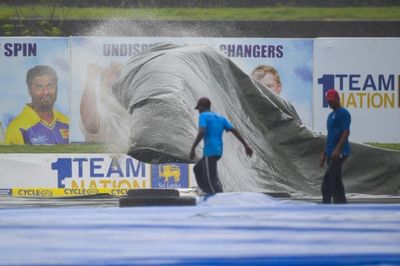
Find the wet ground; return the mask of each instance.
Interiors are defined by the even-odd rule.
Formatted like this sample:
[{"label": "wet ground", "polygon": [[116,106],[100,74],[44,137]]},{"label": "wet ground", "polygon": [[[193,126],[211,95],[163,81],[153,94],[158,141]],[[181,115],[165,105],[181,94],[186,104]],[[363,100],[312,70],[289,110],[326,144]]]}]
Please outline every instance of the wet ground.
[{"label": "wet ground", "polygon": [[[71,197],[48,198],[30,197],[10,197],[6,196],[0,197],[0,209],[15,208],[23,208],[64,207],[119,207],[119,197],[106,194],[102,194],[100,195],[94,195]],[[400,196],[372,195],[348,194],[347,196],[349,204],[400,204]],[[288,193],[282,192],[272,192],[263,194],[279,201],[285,201],[317,203],[321,203],[321,197],[291,197]],[[182,193],[182,190],[180,194],[184,196],[197,197],[201,198],[191,191]]]},{"label": "wet ground", "polygon": [[323,205],[305,201],[276,198],[259,193],[224,193],[211,196],[197,196],[197,206],[181,207],[142,207],[118,208],[118,198],[112,197],[77,199],[45,199],[1,198],[0,211],[0,233],[2,237],[0,244],[0,265],[400,265],[400,203],[379,204],[375,203],[352,203],[345,205]]}]

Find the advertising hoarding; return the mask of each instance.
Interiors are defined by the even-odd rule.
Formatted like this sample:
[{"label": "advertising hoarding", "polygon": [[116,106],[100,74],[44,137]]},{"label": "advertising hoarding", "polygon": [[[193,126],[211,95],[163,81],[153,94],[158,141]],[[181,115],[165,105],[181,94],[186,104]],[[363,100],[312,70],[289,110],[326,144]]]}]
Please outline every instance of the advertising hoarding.
[{"label": "advertising hoarding", "polygon": [[314,41],[314,82],[313,97],[314,131],[326,133],[326,118],[330,110],[328,104],[322,97],[328,89],[335,88],[340,94],[342,106],[348,109],[352,117],[350,140],[360,142],[400,143],[400,137],[400,55],[398,51],[400,46],[400,38],[321,38]]},{"label": "advertising hoarding", "polygon": [[[213,47],[229,58],[246,73],[251,76],[256,67],[267,65],[275,68],[280,78],[281,87],[279,94],[294,105],[302,120],[307,126],[312,127],[312,57],[313,41],[309,39],[277,39],[255,38],[187,38],[157,37],[71,37],[71,91],[72,95],[71,110],[72,114],[71,129],[71,142],[112,142],[126,138],[128,134],[129,115],[115,99],[111,91],[113,82],[123,70],[123,66],[130,58],[155,45],[162,43],[201,45],[205,45]],[[265,83],[263,78],[260,83]],[[97,124],[92,123],[99,120]]]},{"label": "advertising hoarding", "polygon": [[[69,38],[41,38],[19,37],[0,37],[0,60],[1,64],[0,75],[0,79],[2,83],[2,88],[0,91],[0,120],[2,128],[0,130],[4,132],[3,138],[0,142],[10,144],[47,144],[68,143],[69,135],[68,131],[70,112],[70,60]],[[53,100],[48,92],[44,92],[45,90],[49,91],[49,81],[45,80],[40,80],[41,84],[37,84],[38,80],[31,84],[36,86],[32,92],[28,87],[28,79],[27,75],[29,70],[38,66],[45,66],[53,69],[57,77],[57,82],[52,81],[51,84],[56,92],[55,101],[53,105]],[[39,123],[38,114],[33,109],[37,109],[47,104],[52,106],[58,115],[55,115],[55,120],[49,119],[47,123]],[[10,127],[10,124],[19,116],[19,120],[14,122],[14,126]],[[31,107],[34,99],[36,103],[32,110]],[[43,72],[36,72],[42,75]],[[61,120],[61,125],[57,124]],[[33,78],[36,74],[31,75]],[[53,140],[51,136],[55,136]]]},{"label": "advertising hoarding", "polygon": [[18,188],[17,196],[41,196],[41,191],[34,188],[47,189],[61,189],[61,192],[57,191],[50,193],[56,196],[75,196],[80,194],[85,195],[99,193],[109,193],[115,195],[124,195],[128,189],[159,188],[188,188],[195,184],[192,172],[191,165],[172,163],[167,163],[156,165],[149,165],[125,155],[117,156],[106,154],[0,154],[0,163],[2,166],[0,169],[0,195],[11,189]]}]

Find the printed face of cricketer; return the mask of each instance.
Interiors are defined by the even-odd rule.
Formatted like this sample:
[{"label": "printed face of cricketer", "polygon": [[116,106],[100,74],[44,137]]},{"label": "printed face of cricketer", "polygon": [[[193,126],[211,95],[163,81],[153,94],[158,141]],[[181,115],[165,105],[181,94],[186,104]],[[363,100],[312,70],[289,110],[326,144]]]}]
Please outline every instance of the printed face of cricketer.
[{"label": "printed face of cricketer", "polygon": [[267,88],[273,91],[279,95],[282,89],[281,84],[278,83],[276,78],[275,75],[269,72],[265,74],[259,81],[260,82]]},{"label": "printed face of cricketer", "polygon": [[41,111],[50,111],[52,110],[57,97],[57,85],[53,77],[49,75],[43,75],[35,77],[32,81],[31,86],[29,92],[32,99],[32,103],[33,107]]}]

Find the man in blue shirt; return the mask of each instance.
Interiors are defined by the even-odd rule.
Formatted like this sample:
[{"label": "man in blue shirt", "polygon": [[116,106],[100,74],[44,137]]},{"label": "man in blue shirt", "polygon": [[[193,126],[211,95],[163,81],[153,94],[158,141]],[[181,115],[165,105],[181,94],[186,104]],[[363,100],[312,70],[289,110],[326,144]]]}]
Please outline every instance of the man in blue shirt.
[{"label": "man in blue shirt", "polygon": [[344,187],[342,180],[342,165],[349,155],[350,149],[348,138],[350,133],[351,116],[347,109],[346,109],[341,106],[339,94],[336,90],[330,88],[325,95],[329,105],[332,110],[327,119],[327,132],[328,130],[326,146],[321,159],[320,164],[322,168],[326,160],[328,166],[321,186],[322,198],[322,203],[330,204],[333,197],[333,203],[347,203]]},{"label": "man in blue shirt", "polygon": [[218,178],[217,169],[217,162],[221,157],[223,153],[223,144],[222,137],[224,130],[233,133],[240,142],[244,145],[246,154],[251,157],[253,151],[247,144],[237,129],[236,130],[226,118],[216,113],[210,111],[211,101],[207,98],[200,98],[195,108],[199,111],[199,130],[191,149],[190,155],[190,159],[195,158],[195,148],[203,138],[204,140],[203,158],[193,167],[197,183],[203,192],[208,193],[214,193],[223,192],[222,186]]}]

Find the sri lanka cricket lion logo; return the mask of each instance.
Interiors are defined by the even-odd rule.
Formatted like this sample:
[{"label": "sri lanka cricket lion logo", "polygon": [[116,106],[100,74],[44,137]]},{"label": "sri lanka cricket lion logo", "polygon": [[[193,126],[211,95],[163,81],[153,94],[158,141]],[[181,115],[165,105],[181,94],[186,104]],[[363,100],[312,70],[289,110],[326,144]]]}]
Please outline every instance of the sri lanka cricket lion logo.
[{"label": "sri lanka cricket lion logo", "polygon": [[161,165],[159,169],[159,177],[164,179],[165,182],[168,182],[171,177],[173,178],[174,182],[179,182],[180,180],[181,172],[179,167],[175,165],[167,164],[165,165]]}]

